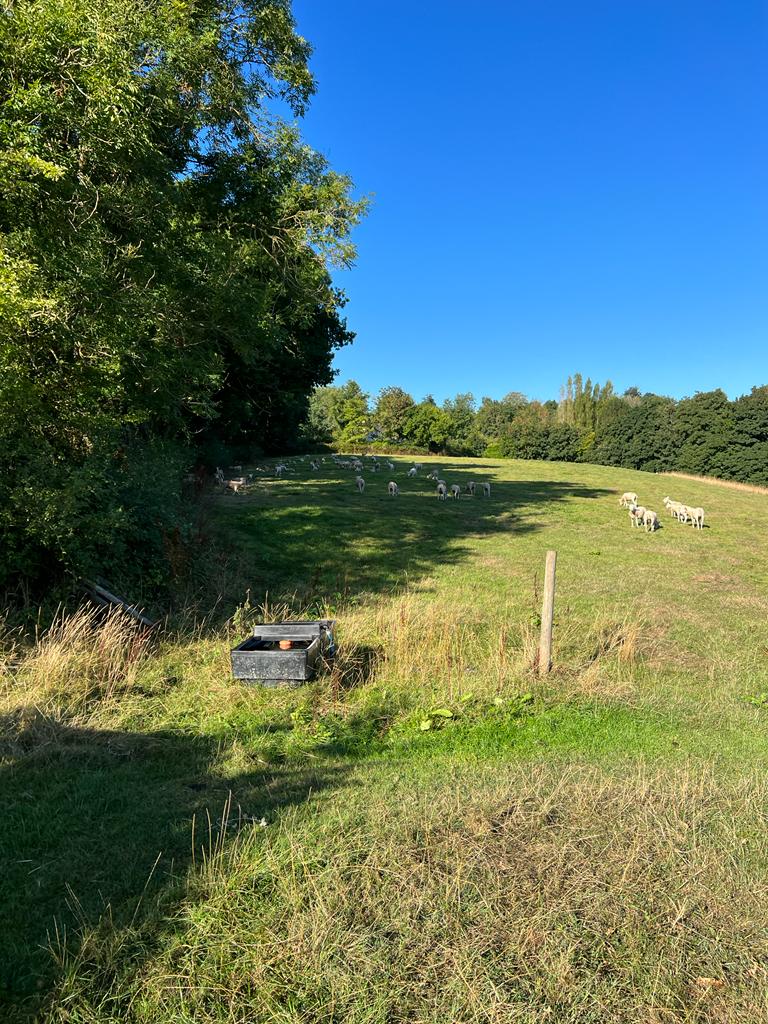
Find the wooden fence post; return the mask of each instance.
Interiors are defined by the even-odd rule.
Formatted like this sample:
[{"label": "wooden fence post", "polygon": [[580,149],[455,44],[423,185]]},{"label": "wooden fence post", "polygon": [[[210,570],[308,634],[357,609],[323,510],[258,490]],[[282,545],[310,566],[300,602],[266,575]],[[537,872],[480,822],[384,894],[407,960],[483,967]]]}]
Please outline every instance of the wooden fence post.
[{"label": "wooden fence post", "polygon": [[551,670],[555,585],[555,577],[557,554],[555,550],[549,550],[546,555],[541,622],[541,629],[539,649],[538,670],[539,675],[545,675]]}]

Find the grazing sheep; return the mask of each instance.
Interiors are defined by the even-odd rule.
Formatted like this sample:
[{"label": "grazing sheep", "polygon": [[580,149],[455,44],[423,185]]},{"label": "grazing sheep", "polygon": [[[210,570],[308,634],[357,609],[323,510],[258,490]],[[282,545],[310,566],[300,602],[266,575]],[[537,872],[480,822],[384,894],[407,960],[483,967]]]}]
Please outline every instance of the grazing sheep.
[{"label": "grazing sheep", "polygon": [[701,507],[696,507],[694,508],[688,508],[688,512],[692,522],[694,529],[703,529],[704,521],[704,509]]},{"label": "grazing sheep", "polygon": [[417,475],[417,471],[415,467],[412,467],[412,468],[408,470],[407,476],[410,478],[414,477]]},{"label": "grazing sheep", "polygon": [[484,497],[490,498],[491,494],[491,486],[489,482],[484,482],[482,486],[483,494]]},{"label": "grazing sheep", "polygon": [[627,507],[637,504],[637,494],[633,492],[625,492],[619,499],[619,507]]},{"label": "grazing sheep", "polygon": [[632,503],[629,508],[630,525],[638,527],[642,525],[644,516],[646,511],[645,507]]},{"label": "grazing sheep", "polygon": [[452,484],[450,488],[451,496],[454,500],[460,498],[461,490],[460,485],[456,484]]},{"label": "grazing sheep", "polygon": [[395,464],[391,461],[387,461],[387,465],[390,471],[394,471],[395,469]]},{"label": "grazing sheep", "polygon": [[437,481],[439,477],[439,474],[437,470],[433,470],[432,472],[427,475],[427,479],[435,481]]},{"label": "grazing sheep", "polygon": [[675,518],[679,518],[679,514],[682,507],[681,503],[673,500],[666,495],[663,499],[663,503],[667,511]]},{"label": "grazing sheep", "polygon": [[247,482],[245,477],[240,477],[227,480],[226,485],[227,489],[232,490],[234,494],[238,494],[241,488],[245,487]]},{"label": "grazing sheep", "polygon": [[320,469],[320,467],[319,463],[313,460],[311,461],[310,462],[310,468],[314,471],[316,471]]},{"label": "grazing sheep", "polygon": [[473,496],[475,495],[475,488],[476,486],[474,481],[470,481],[467,485],[466,489],[469,494]]},{"label": "grazing sheep", "polygon": [[365,481],[362,477],[358,475],[355,479],[355,484],[359,492],[363,494],[365,487]]},{"label": "grazing sheep", "polygon": [[647,532],[653,532],[658,528],[659,524],[658,516],[655,511],[646,509],[643,516],[643,523]]},{"label": "grazing sheep", "polygon": [[447,495],[447,490],[446,486],[444,482],[440,481],[437,485],[437,494],[438,500],[445,500]]},{"label": "grazing sheep", "polygon": [[398,495],[399,489],[397,483],[391,480],[388,485],[388,492],[390,496],[394,497]]}]

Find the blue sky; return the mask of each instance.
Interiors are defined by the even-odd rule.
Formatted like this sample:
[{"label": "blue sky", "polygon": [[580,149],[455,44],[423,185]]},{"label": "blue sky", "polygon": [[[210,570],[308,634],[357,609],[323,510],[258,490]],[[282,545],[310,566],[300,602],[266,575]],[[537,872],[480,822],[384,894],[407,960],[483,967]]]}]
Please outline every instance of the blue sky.
[{"label": "blue sky", "polygon": [[312,42],[318,91],[302,127],[306,139],[355,180],[357,192],[373,194],[372,211],[357,232],[358,265],[336,278],[348,295],[347,319],[358,340],[336,358],[340,382],[354,376],[372,394],[384,385],[401,384],[418,399],[430,392],[438,399],[463,391],[498,397],[513,389],[541,399],[553,397],[570,371],[675,396],[722,386],[732,397],[768,380],[768,62],[768,4],[746,0],[488,0],[484,3],[426,0],[294,0],[299,31]]}]

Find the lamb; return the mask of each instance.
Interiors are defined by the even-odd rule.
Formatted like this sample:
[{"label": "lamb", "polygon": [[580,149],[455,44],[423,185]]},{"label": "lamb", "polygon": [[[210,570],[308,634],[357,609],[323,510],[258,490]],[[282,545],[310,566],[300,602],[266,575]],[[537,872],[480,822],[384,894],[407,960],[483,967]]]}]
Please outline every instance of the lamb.
[{"label": "lamb", "polygon": [[491,486],[489,482],[484,482],[482,486],[483,494],[484,497],[490,498],[491,494]]},{"label": "lamb", "polygon": [[437,486],[437,494],[438,500],[445,500],[447,495],[447,490],[446,486],[444,482],[440,481]]},{"label": "lamb", "polygon": [[681,503],[673,500],[666,496],[663,500],[663,504],[667,510],[673,517],[678,518],[681,510],[683,507]]},{"label": "lamb", "polygon": [[643,516],[643,523],[647,532],[653,532],[658,528],[659,524],[658,515],[653,510],[646,509]]},{"label": "lamb", "polygon": [[696,507],[694,508],[688,508],[688,513],[691,519],[694,529],[703,529],[704,521],[704,509],[701,507]]},{"label": "lamb", "polygon": [[460,498],[461,490],[460,485],[456,484],[452,484],[450,488],[451,495],[454,500]]},{"label": "lamb", "polygon": [[630,526],[641,526],[646,511],[645,507],[632,503],[629,508]]},{"label": "lamb", "polygon": [[412,468],[408,470],[407,476],[410,478],[414,477],[417,475],[417,471],[415,467],[412,467]]},{"label": "lamb", "polygon": [[391,480],[388,485],[388,492],[390,496],[394,497],[398,495],[399,489],[397,483]]},{"label": "lamb", "polygon": [[355,479],[355,484],[359,492],[363,494],[365,487],[365,480],[359,474]]},{"label": "lamb", "polygon": [[234,494],[239,494],[240,488],[245,487],[247,482],[245,477],[240,477],[227,480],[226,485],[227,489],[232,490]]},{"label": "lamb", "polygon": [[637,504],[637,494],[633,492],[625,492],[619,499],[619,507],[627,507]]},{"label": "lamb", "polygon": [[476,485],[475,485],[474,481],[470,481],[467,485],[466,489],[469,494],[473,496],[475,495],[475,489]]}]

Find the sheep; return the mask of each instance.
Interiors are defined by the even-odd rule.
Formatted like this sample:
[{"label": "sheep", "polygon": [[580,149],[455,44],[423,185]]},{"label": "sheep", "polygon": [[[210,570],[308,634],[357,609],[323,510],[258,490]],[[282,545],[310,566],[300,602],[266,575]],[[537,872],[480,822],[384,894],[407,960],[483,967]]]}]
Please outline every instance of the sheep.
[{"label": "sheep", "polygon": [[445,500],[447,495],[447,490],[446,486],[444,482],[440,481],[437,486],[437,494],[438,500]]},{"label": "sheep", "polygon": [[638,527],[641,526],[646,511],[645,507],[632,503],[629,508],[630,525]]},{"label": "sheep", "polygon": [[637,494],[633,492],[625,492],[619,499],[619,507],[627,507],[637,504]]},{"label": "sheep", "polygon": [[476,486],[474,481],[470,481],[467,485],[466,490],[470,495],[475,496],[475,488]]},{"label": "sheep", "polygon": [[482,486],[483,496],[489,498],[490,498],[491,494],[491,486],[489,482],[484,482]]},{"label": "sheep", "polygon": [[439,474],[437,470],[433,470],[432,472],[427,475],[427,479],[435,481],[437,481],[439,477]]},{"label": "sheep", "polygon": [[410,478],[414,477],[417,475],[417,471],[415,467],[412,467],[412,468],[408,470],[407,476]]},{"label": "sheep", "polygon": [[694,529],[703,529],[704,521],[704,509],[701,507],[696,507],[694,508],[689,508],[688,512],[692,522]]},{"label": "sheep", "polygon": [[310,460],[310,468],[314,471],[316,471],[320,469],[320,464],[314,460]]},{"label": "sheep", "polygon": [[227,489],[232,490],[234,494],[239,494],[240,488],[245,487],[247,482],[245,477],[240,477],[227,480],[226,485]]},{"label": "sheep", "polygon": [[395,469],[395,464],[391,461],[387,461],[387,465],[390,471],[394,471]]},{"label": "sheep", "polygon": [[221,486],[224,486],[225,480],[224,474],[220,467],[217,467],[214,475],[215,483]]},{"label": "sheep", "polygon": [[414,468],[418,471],[419,471],[423,468],[423,464],[419,463],[414,463]]},{"label": "sheep", "polygon": [[461,490],[460,485],[456,484],[452,484],[450,488],[451,496],[454,500],[460,498]]},{"label": "sheep", "polygon": [[673,517],[678,518],[680,511],[683,507],[680,502],[675,501],[669,498],[669,496],[665,496],[663,499],[663,503],[666,509]]},{"label": "sheep", "polygon": [[283,464],[278,464],[275,468],[275,475],[280,478],[284,472],[288,467]]},{"label": "sheep", "polygon": [[643,516],[643,523],[647,532],[653,532],[658,528],[659,524],[658,515],[653,510],[646,509]]},{"label": "sheep", "polygon": [[365,487],[365,480],[359,474],[355,479],[355,484],[359,492],[363,494]]},{"label": "sheep", "polygon": [[399,494],[399,489],[397,483],[391,480],[388,485],[388,492],[390,496],[395,497]]}]

